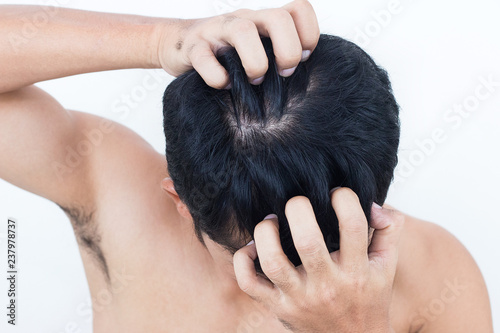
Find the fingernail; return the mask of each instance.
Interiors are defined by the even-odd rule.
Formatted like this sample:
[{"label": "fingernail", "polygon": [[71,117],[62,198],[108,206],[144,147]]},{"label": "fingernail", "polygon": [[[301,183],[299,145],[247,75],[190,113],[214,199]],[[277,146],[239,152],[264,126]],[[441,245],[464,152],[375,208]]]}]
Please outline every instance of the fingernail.
[{"label": "fingernail", "polygon": [[331,196],[333,192],[342,187],[339,186],[337,187],[336,187],[330,190],[329,195]]},{"label": "fingernail", "polygon": [[373,202],[373,207],[377,208],[378,209],[382,209],[382,207],[375,202]]},{"label": "fingernail", "polygon": [[302,50],[302,55],[301,62],[305,61],[310,57],[311,51],[309,50],[304,50],[303,52]]},{"label": "fingernail", "polygon": [[248,246],[254,244],[254,240],[252,240],[245,246]]},{"label": "fingernail", "polygon": [[271,214],[267,215],[264,219],[265,220],[273,219],[277,219],[278,218],[276,214]]},{"label": "fingernail", "polygon": [[232,84],[230,83],[223,89],[226,89],[227,90],[232,88]]},{"label": "fingernail", "polygon": [[297,66],[295,66],[295,67],[287,69],[284,69],[280,71],[280,75],[283,77],[288,77],[292,75],[295,70]]},{"label": "fingernail", "polygon": [[254,79],[250,82],[250,83],[254,85],[258,85],[262,83],[264,79],[264,76],[261,76],[261,77]]}]

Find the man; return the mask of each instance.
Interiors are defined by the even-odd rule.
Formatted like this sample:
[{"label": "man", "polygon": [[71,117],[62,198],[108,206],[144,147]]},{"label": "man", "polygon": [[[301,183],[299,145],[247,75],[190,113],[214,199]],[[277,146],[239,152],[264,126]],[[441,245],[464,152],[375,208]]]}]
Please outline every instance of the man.
[{"label": "man", "polygon": [[[492,332],[487,292],[479,270],[466,250],[448,233],[435,225],[402,215],[388,208],[371,208],[349,188],[334,189],[330,199],[340,228],[340,250],[330,253],[323,237],[320,218],[316,221],[314,200],[298,195],[287,202],[285,213],[269,211],[282,216],[263,216],[248,240],[254,239],[255,243],[244,246],[232,257],[223,247],[199,232],[193,222],[193,207],[189,207],[176,192],[183,185],[170,178],[164,158],[130,130],[84,113],[65,110],[52,98],[31,84],[44,80],[75,74],[122,68],[162,68],[176,76],[194,68],[209,86],[219,89],[230,89],[235,96],[241,91],[241,77],[235,81],[234,71],[227,72],[214,56],[229,45],[234,46],[250,83],[265,88],[269,81],[268,65],[276,63],[273,73],[292,79],[292,75],[303,72],[301,61],[313,56],[320,35],[312,7],[305,1],[296,1],[280,9],[253,11],[243,10],[227,15],[197,20],[172,20],[63,10],[41,29],[36,40],[13,47],[8,35],[22,27],[20,17],[38,9],[30,7],[3,6],[1,14],[0,64],[0,84],[1,150],[9,163],[1,163],[0,176],[13,184],[49,199],[61,206],[71,219],[79,242],[91,293],[106,289],[113,292],[113,278],[107,274],[120,264],[139,278],[113,297],[112,303],[94,314],[94,332],[277,332],[289,330],[296,332],[472,332]],[[73,168],[54,171],[54,162],[64,161],[67,145],[77,148],[87,132],[97,128],[107,133],[102,144]],[[281,228],[287,224],[301,265],[296,267],[285,259],[291,256],[291,249],[281,249]],[[453,301],[440,316],[431,317],[425,311],[437,296]],[[275,60],[270,61],[259,36],[270,37]],[[255,272],[254,261],[258,258],[266,277]],[[374,232],[368,240],[367,215]],[[441,281],[448,281],[445,290]]]}]

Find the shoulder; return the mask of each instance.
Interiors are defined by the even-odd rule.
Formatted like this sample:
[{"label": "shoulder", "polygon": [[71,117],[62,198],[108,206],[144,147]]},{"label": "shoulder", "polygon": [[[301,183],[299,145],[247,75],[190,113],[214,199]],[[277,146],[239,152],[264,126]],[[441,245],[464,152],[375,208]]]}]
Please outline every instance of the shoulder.
[{"label": "shoulder", "polygon": [[419,327],[419,332],[493,332],[489,299],[485,283],[479,268],[469,252],[459,240],[441,226],[405,215],[405,228],[401,237],[398,266],[394,288],[398,290],[408,302],[408,323],[414,332]]},{"label": "shoulder", "polygon": [[[156,151],[151,145],[138,134],[131,129],[117,122],[91,114],[71,110],[74,118],[78,119],[79,131],[83,133],[82,142],[74,149],[78,156],[89,156],[89,177],[92,184],[96,210],[101,211],[114,203],[124,206],[136,207],[146,203],[155,197],[164,198],[160,185],[161,179],[167,176],[167,164],[165,156]],[[111,207],[112,211],[117,207]]]},{"label": "shoulder", "polygon": [[[119,178],[123,183],[152,173],[152,169],[166,168],[165,159],[152,148],[145,140],[128,128],[110,120],[83,112],[67,110],[55,99],[45,91],[32,85],[11,92],[0,94],[0,104],[1,114],[0,129],[3,135],[0,141],[0,152],[11,162],[0,166],[0,178],[28,191],[48,199],[64,207],[94,207],[96,191],[101,186],[109,186],[108,182]],[[131,178],[129,174],[136,174],[137,178]]]}]

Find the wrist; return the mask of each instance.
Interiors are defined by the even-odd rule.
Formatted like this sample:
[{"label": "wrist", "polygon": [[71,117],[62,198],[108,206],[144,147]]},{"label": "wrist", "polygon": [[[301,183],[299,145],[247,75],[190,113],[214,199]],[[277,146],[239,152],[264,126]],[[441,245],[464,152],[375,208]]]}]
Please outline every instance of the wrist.
[{"label": "wrist", "polygon": [[149,51],[150,49],[149,59],[151,68],[165,68],[164,59],[165,55],[164,54],[170,50],[175,46],[175,36],[178,35],[179,27],[180,23],[173,19],[165,19],[159,21],[155,23],[151,37]]},{"label": "wrist", "polygon": [[123,29],[121,34],[124,39],[122,45],[126,50],[126,63],[122,68],[162,68],[161,55],[162,50],[171,49],[176,46],[174,41],[180,30],[179,25],[181,20],[176,19],[152,17],[136,16],[126,23],[126,27],[118,27],[119,30]]},{"label": "wrist", "polygon": [[175,65],[173,62],[180,59],[181,50],[186,47],[183,43],[186,35],[186,30],[197,20],[189,19],[163,19],[157,23],[155,27],[154,38],[155,52],[151,56],[151,63],[154,68],[162,68],[172,75],[176,76],[180,74],[178,70],[174,69]]},{"label": "wrist", "polygon": [[150,18],[150,21],[145,24],[135,28],[141,31],[141,44],[142,52],[137,52],[140,50],[133,50],[140,58],[139,60],[141,65],[137,67],[148,68],[162,68],[159,57],[160,49],[165,42],[165,38],[169,33],[170,19]]}]

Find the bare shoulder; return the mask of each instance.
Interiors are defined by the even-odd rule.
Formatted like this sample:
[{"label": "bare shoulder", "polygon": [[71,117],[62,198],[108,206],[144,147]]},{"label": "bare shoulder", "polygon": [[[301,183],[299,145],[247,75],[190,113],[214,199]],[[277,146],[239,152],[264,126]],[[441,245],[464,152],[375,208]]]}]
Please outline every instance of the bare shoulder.
[{"label": "bare shoulder", "polygon": [[101,117],[82,112],[67,110],[50,95],[38,87],[32,85],[10,92],[0,94],[0,130],[2,134],[0,149],[4,158],[10,162],[0,165],[0,178],[28,191],[48,199],[64,207],[78,206],[90,209],[96,205],[98,192],[103,188],[107,190],[113,181],[119,180],[124,184],[134,182],[141,184],[140,180],[145,180],[157,170],[166,169],[165,159],[158,153],[141,137],[126,127]]},{"label": "bare shoulder", "polygon": [[398,268],[395,283],[395,288],[408,303],[408,323],[411,327],[410,332],[475,332],[482,333],[493,332],[489,297],[483,277],[476,263],[469,252],[459,240],[441,226],[405,215],[405,228],[401,237]]},{"label": "bare shoulder", "polygon": [[129,128],[116,122],[87,113],[72,111],[74,117],[79,119],[81,132],[85,134],[83,141],[76,147],[75,152],[79,155],[86,155],[84,151],[77,150],[81,148],[89,147],[91,162],[90,178],[94,184],[94,192],[97,202],[96,206],[97,210],[108,209],[115,210],[116,207],[108,207],[114,203],[118,203],[123,210],[123,206],[135,209],[139,206],[156,199],[164,197],[160,187],[161,178],[167,176],[167,163],[164,155],[156,151],[146,140]]}]

